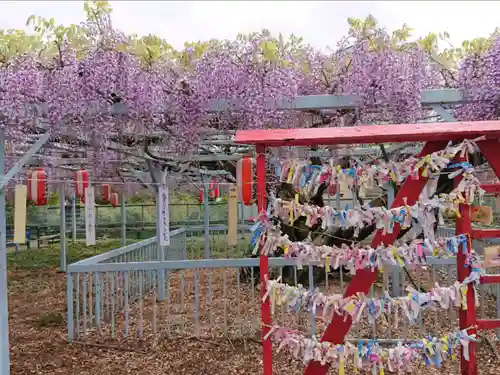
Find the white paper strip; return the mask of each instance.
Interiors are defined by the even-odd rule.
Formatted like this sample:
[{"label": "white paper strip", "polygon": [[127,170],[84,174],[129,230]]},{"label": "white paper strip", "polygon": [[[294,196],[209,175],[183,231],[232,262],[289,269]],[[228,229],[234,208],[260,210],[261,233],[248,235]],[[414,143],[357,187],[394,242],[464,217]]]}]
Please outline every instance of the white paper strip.
[{"label": "white paper strip", "polygon": [[87,187],[85,190],[85,217],[86,239],[86,245],[91,246],[96,244],[96,239],[95,216],[95,193],[93,187]]},{"label": "white paper strip", "polygon": [[169,214],[168,188],[168,187],[165,185],[158,188],[158,201],[160,217],[159,218],[158,228],[160,240],[160,246],[170,246]]}]

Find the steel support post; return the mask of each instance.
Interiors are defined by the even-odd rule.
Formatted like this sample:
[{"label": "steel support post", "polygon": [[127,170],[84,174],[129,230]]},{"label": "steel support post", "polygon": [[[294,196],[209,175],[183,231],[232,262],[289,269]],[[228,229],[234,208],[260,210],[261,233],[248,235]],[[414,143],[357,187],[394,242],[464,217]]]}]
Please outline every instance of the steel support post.
[{"label": "steel support post", "polygon": [[76,190],[74,190],[72,196],[72,242],[73,244],[76,243],[77,235],[77,229],[76,210]]},{"label": "steel support post", "polygon": [[209,190],[209,186],[210,176],[204,175],[202,176],[203,182],[203,187],[204,217],[203,215],[204,221],[204,255],[205,259],[211,259],[210,238],[210,219]]},{"label": "steel support post", "polygon": [[59,195],[60,217],[60,272],[66,272],[66,264],[67,266],[66,257],[66,221],[65,198],[65,190],[64,183],[61,183],[59,187]]},{"label": "steel support post", "polygon": [[[154,183],[154,187],[156,191],[156,231],[157,253],[157,260],[161,261],[165,260],[165,249],[161,246],[160,229],[160,222],[159,218],[161,217],[159,190],[162,183],[164,183],[163,178],[163,174],[161,169],[154,167],[152,162],[149,158],[147,161],[151,177]],[[165,301],[165,270],[161,268],[158,272],[158,301]]]},{"label": "steel support post", "polygon": [[121,195],[121,230],[122,246],[126,246],[127,242],[126,231],[126,203],[125,196],[126,198],[125,192],[122,192]]},{"label": "steel support post", "polygon": [[[0,375],[10,375],[9,342],[8,311],[7,269],[6,242],[5,198],[5,193],[3,188],[0,188]],[[3,129],[0,129],[0,177],[5,178],[4,174],[5,150],[5,134]],[[2,187],[7,184],[3,181]]]}]

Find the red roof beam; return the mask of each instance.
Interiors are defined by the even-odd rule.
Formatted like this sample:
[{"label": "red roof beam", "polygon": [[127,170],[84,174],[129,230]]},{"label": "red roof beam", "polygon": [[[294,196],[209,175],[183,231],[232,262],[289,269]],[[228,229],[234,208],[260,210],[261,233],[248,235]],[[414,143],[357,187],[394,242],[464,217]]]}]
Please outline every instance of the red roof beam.
[{"label": "red roof beam", "polygon": [[411,124],[381,125],[366,125],[350,127],[320,128],[278,129],[236,131],[235,143],[250,144],[263,144],[271,147],[284,146],[333,145],[402,142],[448,141],[478,138],[483,135],[486,139],[500,139],[500,121],[477,121],[473,122]]}]

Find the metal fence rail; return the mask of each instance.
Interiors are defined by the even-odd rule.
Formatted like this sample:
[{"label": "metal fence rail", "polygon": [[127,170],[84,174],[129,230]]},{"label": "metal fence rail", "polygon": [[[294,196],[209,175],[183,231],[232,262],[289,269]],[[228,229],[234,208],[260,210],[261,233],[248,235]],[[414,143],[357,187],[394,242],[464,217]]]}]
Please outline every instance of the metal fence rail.
[{"label": "metal fence rail", "polygon": [[[188,251],[191,239],[198,238],[196,228],[172,231],[171,246],[164,248],[166,261],[156,261],[156,238],[150,239],[69,265],[67,272],[68,336],[70,340],[78,339],[93,340],[111,339],[130,342],[139,339],[155,345],[161,338],[182,336],[215,337],[254,337],[260,330],[260,307],[258,269],[258,258],[222,259],[192,259],[201,256],[202,251],[192,253]],[[416,324],[410,325],[402,316],[399,325],[391,315],[372,322],[365,317],[351,331],[350,339],[379,339],[385,342],[422,337],[429,334],[442,334],[458,329],[458,312],[452,307],[446,311],[429,309],[423,311],[418,317]],[[305,266],[305,271],[298,270],[295,262],[281,258],[269,258],[273,276],[291,275],[291,284],[305,283],[311,288],[317,287],[324,293],[342,293],[350,276],[341,271],[325,274],[324,269]],[[441,286],[451,286],[456,280],[456,259],[444,259],[428,258],[429,268],[409,270],[409,274],[416,288],[428,290],[437,283]],[[276,322],[309,333],[320,333],[325,327],[325,321],[311,312],[287,313],[277,306],[274,318]],[[479,289],[481,303],[480,318],[500,318],[500,289],[486,290],[482,285]],[[370,292],[370,296],[381,296],[385,290],[395,290],[390,269],[386,269]],[[411,284],[408,275],[402,273],[398,281],[402,291]],[[223,237],[225,228],[214,228],[214,236]],[[162,287],[165,291],[165,298],[160,298]],[[324,276],[318,281],[318,273]]]}]

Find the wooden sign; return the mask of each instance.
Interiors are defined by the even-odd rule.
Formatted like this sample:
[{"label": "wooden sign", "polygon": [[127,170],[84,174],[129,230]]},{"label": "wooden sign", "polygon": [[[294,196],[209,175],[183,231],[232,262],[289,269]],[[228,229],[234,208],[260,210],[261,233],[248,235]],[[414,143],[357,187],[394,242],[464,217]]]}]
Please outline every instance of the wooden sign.
[{"label": "wooden sign", "polygon": [[493,211],[491,207],[487,206],[472,206],[471,211],[471,221],[484,224],[489,225],[493,222]]},{"label": "wooden sign", "polygon": [[96,241],[95,214],[95,193],[94,188],[89,186],[85,190],[85,204],[84,202],[85,215],[86,245],[91,246],[96,245]]},{"label": "wooden sign", "polygon": [[14,219],[14,231],[13,242],[19,244],[24,244],[26,241],[26,227],[27,205],[27,185],[15,185],[15,196]]},{"label": "wooden sign", "polygon": [[158,188],[158,199],[157,204],[160,206],[158,211],[160,215],[158,219],[159,221],[158,230],[159,232],[160,246],[169,246],[170,244],[169,216],[169,197],[168,186],[164,185]]},{"label": "wooden sign", "polygon": [[237,187],[235,184],[231,184],[229,188],[228,203],[228,229],[227,240],[229,246],[237,246],[237,219],[238,205],[238,201],[237,194],[238,196]]},{"label": "wooden sign", "polygon": [[500,245],[495,245],[497,246],[492,246],[484,248],[484,262],[483,267],[487,268],[492,267],[500,267]]}]

